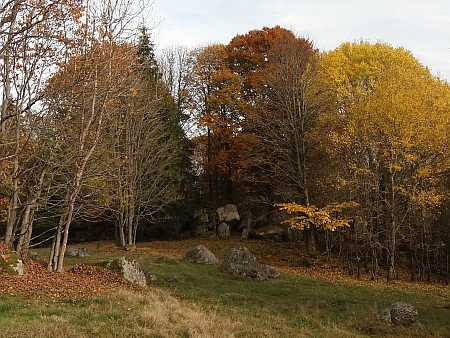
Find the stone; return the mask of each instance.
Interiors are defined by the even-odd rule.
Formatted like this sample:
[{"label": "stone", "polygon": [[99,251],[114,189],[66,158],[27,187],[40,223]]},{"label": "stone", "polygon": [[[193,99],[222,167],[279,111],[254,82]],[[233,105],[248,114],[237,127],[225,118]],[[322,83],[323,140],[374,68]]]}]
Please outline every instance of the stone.
[{"label": "stone", "polygon": [[199,236],[204,233],[207,232],[207,229],[206,225],[200,225],[195,228],[195,236]]},{"label": "stone", "polygon": [[261,281],[266,280],[269,278],[275,278],[279,276],[278,271],[274,268],[270,266],[261,264],[257,262],[254,256],[247,248],[243,247],[238,247],[236,248],[232,248],[222,263],[221,267],[226,271],[234,275],[239,276],[248,276],[254,279],[261,280]]},{"label": "stone", "polygon": [[271,225],[273,226],[266,226],[258,229],[254,231],[254,236],[258,239],[262,239],[272,241],[278,241],[276,242],[282,241],[285,235],[285,230],[279,226],[275,226]]},{"label": "stone", "polygon": [[153,274],[147,269],[143,269],[143,272],[147,279],[147,281],[157,281],[157,276]]},{"label": "stone", "polygon": [[243,229],[247,228],[251,229],[253,220],[252,219],[252,214],[250,211],[246,211],[244,212],[243,212],[239,226],[239,229]]},{"label": "stone", "polygon": [[227,223],[223,222],[217,227],[217,232],[219,237],[222,238],[229,238],[230,236],[230,229]]},{"label": "stone", "polygon": [[214,231],[206,231],[204,232],[199,234],[198,237],[203,238],[212,238],[216,237],[216,232]]},{"label": "stone", "polygon": [[30,251],[28,254],[28,259],[31,260],[37,260],[39,255],[38,254],[36,251]]},{"label": "stone", "polygon": [[146,276],[144,272],[139,265],[135,260],[129,260],[124,257],[119,258],[114,260],[110,260],[103,266],[105,267],[114,270],[118,271],[123,277],[125,279],[133,283],[143,287],[147,287],[147,281]]},{"label": "stone", "polygon": [[67,251],[67,255],[71,257],[88,257],[90,256],[90,252],[87,248],[83,247],[75,247],[71,248],[68,248]]},{"label": "stone", "polygon": [[233,204],[228,204],[226,205],[218,208],[216,211],[221,222],[230,222],[235,221],[239,222],[240,221],[240,217],[238,211],[237,206]]},{"label": "stone", "polygon": [[413,305],[401,302],[397,302],[392,304],[387,308],[380,311],[378,318],[383,321],[391,323],[395,325],[404,326],[420,325],[418,318],[418,311]]},{"label": "stone", "polygon": [[249,239],[250,235],[250,229],[248,228],[244,228],[242,232],[241,239],[245,240]]},{"label": "stone", "polygon": [[278,270],[270,265],[262,264],[263,269],[264,269],[267,274],[269,278],[278,278],[280,274]]},{"label": "stone", "polygon": [[196,263],[205,264],[218,264],[219,262],[218,260],[212,252],[202,245],[199,245],[191,249],[185,254],[184,258],[188,259]]},{"label": "stone", "polygon": [[203,223],[209,223],[210,221],[207,213],[203,213],[197,218],[198,222]]},{"label": "stone", "polygon": [[8,253],[6,254],[1,254],[0,257],[0,266],[4,271],[10,275],[18,275],[20,276],[24,274],[24,266],[23,261],[19,255],[15,253]]},{"label": "stone", "polygon": [[174,282],[178,280],[177,276],[173,275],[169,275],[167,276],[163,279],[167,282]]},{"label": "stone", "polygon": [[123,249],[126,251],[135,251],[136,249],[136,245],[132,244],[127,244],[123,246]]}]

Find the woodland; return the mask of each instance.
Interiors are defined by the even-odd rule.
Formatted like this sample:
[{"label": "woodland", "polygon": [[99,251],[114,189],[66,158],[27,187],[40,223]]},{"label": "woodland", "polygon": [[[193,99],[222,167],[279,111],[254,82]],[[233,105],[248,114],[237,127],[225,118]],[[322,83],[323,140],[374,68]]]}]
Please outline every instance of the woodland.
[{"label": "woodland", "polygon": [[119,247],[158,237],[177,238],[189,229],[196,207],[217,207],[231,202],[251,214],[254,226],[266,225],[268,212],[281,209],[290,214],[289,225],[303,232],[308,254],[312,257],[319,251],[361,262],[375,279],[380,275],[379,266],[384,266],[387,280],[396,280],[399,263],[406,264],[412,281],[429,282],[435,275],[448,284],[450,244],[450,88],[447,82],[434,75],[407,50],[384,43],[345,42],[333,51],[321,51],[314,46],[314,42],[282,27],[265,27],[234,36],[227,45],[213,44],[195,48],[175,46],[156,54],[152,38],[153,26],[141,18],[151,7],[151,1],[137,6],[130,0],[92,2],[84,0],[4,0],[0,13],[0,233],[5,245],[26,259],[32,246],[52,245],[47,269],[63,273],[66,247],[76,233],[93,240],[114,239]]}]

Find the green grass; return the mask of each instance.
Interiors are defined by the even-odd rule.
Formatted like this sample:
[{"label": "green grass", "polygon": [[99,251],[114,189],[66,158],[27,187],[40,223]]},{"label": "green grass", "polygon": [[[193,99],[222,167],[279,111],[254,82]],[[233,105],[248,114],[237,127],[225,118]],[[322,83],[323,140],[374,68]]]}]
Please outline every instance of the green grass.
[{"label": "green grass", "polygon": [[[338,284],[304,277],[281,274],[280,278],[262,282],[251,280],[247,278],[234,277],[222,271],[216,266],[203,266],[182,260],[157,260],[149,258],[140,260],[141,265],[149,268],[151,272],[161,277],[152,285],[169,290],[179,298],[200,303],[205,306],[218,309],[223,315],[239,318],[245,318],[246,322],[255,326],[260,326],[262,322],[273,327],[279,337],[288,337],[297,330],[305,330],[311,333],[313,337],[331,337],[334,329],[344,330],[349,337],[353,335],[389,337],[424,337],[432,333],[440,335],[439,331],[444,331],[442,337],[450,335],[450,305],[449,293],[443,294],[437,292],[424,294],[385,288],[375,288],[353,285]],[[420,315],[420,319],[430,333],[413,328],[391,328],[381,324],[375,319],[380,310],[397,301],[407,302],[417,307]],[[162,277],[166,275],[177,275],[178,282],[165,282]],[[325,331],[333,327],[332,332]],[[243,336],[251,333],[246,331]]]},{"label": "green grass", "polygon": [[[356,337],[450,337],[450,290],[444,288],[425,291],[403,290],[393,287],[372,287],[334,283],[298,276],[283,274],[278,278],[262,282],[230,275],[216,266],[199,265],[182,259],[159,258],[151,256],[149,251],[134,257],[143,268],[147,268],[158,277],[148,291],[138,294],[126,292],[73,302],[69,301],[50,302],[25,300],[19,296],[0,295],[0,337],[144,337],[332,337],[337,338]],[[397,301],[407,302],[417,307],[421,323],[427,329],[392,327],[379,322],[376,318],[380,310]],[[122,253],[108,248],[103,253],[100,249],[87,258],[71,258],[66,261],[66,266],[81,262],[88,263],[108,258],[114,258]],[[177,281],[165,282],[164,276],[177,275]],[[39,254],[42,259],[45,254],[43,249]]]}]

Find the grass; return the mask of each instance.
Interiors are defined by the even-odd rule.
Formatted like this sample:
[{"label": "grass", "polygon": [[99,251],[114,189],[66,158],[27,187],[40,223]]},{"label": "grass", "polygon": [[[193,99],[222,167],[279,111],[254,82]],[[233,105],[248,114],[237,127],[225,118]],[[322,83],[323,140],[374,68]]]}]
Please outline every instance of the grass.
[{"label": "grass", "polygon": [[[232,276],[224,272],[217,266],[204,266],[180,259],[162,258],[152,254],[152,249],[145,248],[137,253],[131,253],[143,268],[147,268],[158,277],[148,290],[137,293],[125,291],[74,302],[68,301],[47,302],[26,300],[18,296],[0,295],[0,337],[146,337],[356,337],[450,337],[450,291],[444,288],[421,291],[386,287],[382,288],[337,283],[282,273],[279,278],[263,282]],[[407,302],[417,307],[421,323],[425,326],[425,330],[415,327],[410,328],[392,327],[379,322],[376,318],[379,311],[395,301]],[[66,267],[81,261],[87,263],[107,258],[114,258],[123,253],[105,244],[92,251],[90,258],[71,258],[66,261]],[[176,281],[166,282],[164,276],[178,276]],[[39,249],[40,258],[45,258],[46,250]]]},{"label": "grass", "polygon": [[[182,260],[146,258],[140,260],[141,265],[148,267],[156,276],[177,275],[178,282],[167,283],[161,278],[152,284],[156,287],[168,290],[178,298],[202,304],[236,320],[244,317],[247,324],[236,336],[264,336],[268,334],[280,337],[295,337],[297,332],[304,332],[305,336],[318,337],[361,337],[368,336],[391,337],[403,337],[450,336],[450,310],[448,294],[436,292],[424,294],[391,289],[340,284],[285,274],[281,274],[280,278],[262,282],[230,276],[215,266],[202,266]],[[411,328],[392,328],[378,322],[376,318],[379,311],[396,301],[408,302],[418,308],[421,321],[429,332]]]}]

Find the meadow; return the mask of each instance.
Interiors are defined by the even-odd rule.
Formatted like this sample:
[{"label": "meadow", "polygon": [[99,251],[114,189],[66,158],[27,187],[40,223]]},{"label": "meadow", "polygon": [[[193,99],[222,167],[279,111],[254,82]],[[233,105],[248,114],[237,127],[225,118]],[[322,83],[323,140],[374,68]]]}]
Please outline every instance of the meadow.
[{"label": "meadow", "polygon": [[[103,279],[101,275],[89,276],[89,269],[84,278],[92,278],[92,290],[81,297],[32,297],[17,290],[0,293],[0,337],[253,337],[450,337],[450,290],[447,286],[400,282],[389,284],[381,280],[374,282],[362,278],[358,280],[317,260],[312,267],[305,267],[301,253],[297,254],[300,261],[287,264],[286,258],[295,256],[295,247],[266,242],[231,240],[227,241],[196,239],[187,241],[141,243],[137,250],[126,254],[140,263],[141,267],[148,269],[158,278],[146,289],[124,286],[97,293],[95,289],[95,278]],[[182,258],[182,253],[193,246],[200,243],[209,248],[219,259],[223,258],[229,248],[245,244],[260,261],[280,266],[281,277],[262,282],[230,275],[216,266],[207,266],[193,263]],[[409,328],[391,326],[379,321],[376,316],[380,310],[397,301],[410,303],[418,309],[420,321],[424,328],[416,326]],[[86,258],[67,258],[64,276],[76,283],[76,275],[70,270],[76,263],[86,265],[125,254],[110,242],[87,243],[92,255]],[[44,260],[48,249],[38,249],[39,257]],[[166,276],[176,276],[176,280],[166,281]],[[59,276],[51,273],[51,279]],[[45,286],[34,285],[38,289]]]}]

